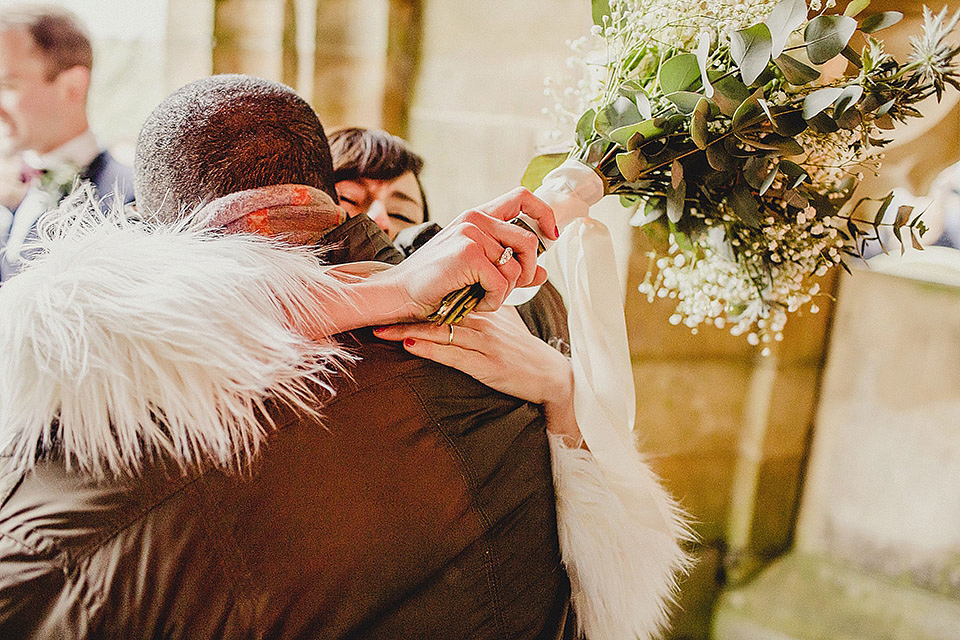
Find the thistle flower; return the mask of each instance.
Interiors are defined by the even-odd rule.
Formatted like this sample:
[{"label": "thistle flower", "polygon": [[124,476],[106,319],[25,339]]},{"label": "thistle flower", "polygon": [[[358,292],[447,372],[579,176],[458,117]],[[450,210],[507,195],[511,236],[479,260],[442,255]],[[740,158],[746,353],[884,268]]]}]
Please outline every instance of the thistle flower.
[{"label": "thistle flower", "polygon": [[946,6],[936,15],[924,5],[923,12],[924,21],[922,33],[919,37],[910,37],[911,51],[907,63],[915,67],[923,82],[931,83],[939,101],[947,83],[960,90],[960,84],[957,79],[958,67],[954,59],[960,51],[960,46],[948,43],[944,40],[955,28],[960,18],[960,10],[948,19]]}]

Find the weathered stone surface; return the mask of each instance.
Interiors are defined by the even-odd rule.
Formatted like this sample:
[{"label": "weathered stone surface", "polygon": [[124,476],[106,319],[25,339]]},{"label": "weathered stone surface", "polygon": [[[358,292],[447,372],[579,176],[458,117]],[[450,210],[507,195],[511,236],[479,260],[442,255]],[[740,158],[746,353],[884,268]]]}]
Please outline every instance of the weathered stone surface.
[{"label": "weathered stone surface", "polygon": [[711,635],[714,640],[955,640],[960,636],[960,602],[929,591],[908,586],[852,568],[825,556],[791,554],[770,565],[758,579],[745,586],[724,592],[719,601]]},{"label": "weathered stone surface", "polygon": [[915,580],[934,588],[947,587],[960,597],[960,583],[955,575],[948,585],[939,584],[941,569],[955,565],[960,553],[960,387],[960,288],[863,271],[843,281],[824,387],[797,542],[800,551],[828,553],[854,565],[895,576],[912,572]]}]

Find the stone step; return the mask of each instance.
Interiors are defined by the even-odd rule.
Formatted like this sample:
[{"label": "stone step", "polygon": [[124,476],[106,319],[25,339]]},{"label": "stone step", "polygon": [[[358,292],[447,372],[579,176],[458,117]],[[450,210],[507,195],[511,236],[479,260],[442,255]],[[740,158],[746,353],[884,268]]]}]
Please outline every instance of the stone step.
[{"label": "stone step", "polygon": [[715,610],[711,639],[716,640],[960,640],[960,600],[907,584],[901,584],[887,577],[869,574],[840,564],[828,558],[791,553],[774,562],[747,584],[724,591]]}]

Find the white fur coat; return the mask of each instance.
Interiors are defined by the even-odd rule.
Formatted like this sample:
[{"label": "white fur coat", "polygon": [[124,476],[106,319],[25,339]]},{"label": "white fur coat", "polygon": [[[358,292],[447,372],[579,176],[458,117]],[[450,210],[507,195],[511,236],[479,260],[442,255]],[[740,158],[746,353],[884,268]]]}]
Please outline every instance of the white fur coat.
[{"label": "white fur coat", "polygon": [[265,436],[258,406],[272,396],[311,411],[317,384],[324,389],[327,375],[338,368],[344,354],[335,345],[312,342],[290,328],[287,310],[308,314],[321,326],[314,295],[322,293],[329,277],[307,251],[290,249],[253,235],[217,235],[181,227],[157,227],[127,220],[119,211],[103,216],[87,193],[70,198],[57,214],[50,213],[41,224],[41,253],[32,265],[0,287],[0,435],[0,445],[24,470],[52,446],[61,447],[67,464],[95,474],[136,472],[152,454],[164,451],[185,465],[204,460],[226,467],[242,468],[257,451]]}]

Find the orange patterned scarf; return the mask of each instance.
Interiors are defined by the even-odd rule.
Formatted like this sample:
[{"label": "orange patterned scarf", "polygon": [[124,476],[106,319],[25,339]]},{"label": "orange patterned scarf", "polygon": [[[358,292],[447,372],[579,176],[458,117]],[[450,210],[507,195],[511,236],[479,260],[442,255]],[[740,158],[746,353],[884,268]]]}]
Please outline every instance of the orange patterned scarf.
[{"label": "orange patterned scarf", "polygon": [[204,227],[220,227],[232,233],[245,232],[279,238],[292,244],[307,245],[318,244],[329,231],[346,221],[347,215],[326,192],[310,186],[291,184],[283,184],[241,191],[211,201],[198,212],[196,219],[201,221]]}]

